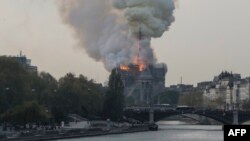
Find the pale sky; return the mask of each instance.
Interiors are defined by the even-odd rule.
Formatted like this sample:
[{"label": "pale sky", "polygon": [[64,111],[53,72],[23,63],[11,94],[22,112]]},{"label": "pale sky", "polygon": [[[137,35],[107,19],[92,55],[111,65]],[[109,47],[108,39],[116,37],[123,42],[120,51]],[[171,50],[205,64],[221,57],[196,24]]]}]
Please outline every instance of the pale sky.
[{"label": "pale sky", "polygon": [[[153,40],[152,46],[155,48],[155,53],[159,61],[167,63],[169,71],[166,76],[166,85],[178,84],[182,75],[184,84],[195,84],[201,81],[212,80],[214,76],[225,70],[231,71],[242,74],[242,78],[250,75],[249,53],[250,53],[250,0],[179,0],[179,6],[174,13],[176,20],[171,27],[170,31],[166,32],[162,38]],[[72,72],[77,75],[82,74],[90,78],[102,83],[107,80],[109,74],[104,68],[102,63],[96,62],[87,55],[83,49],[77,47],[77,42],[71,29],[61,21],[57,6],[54,0],[0,0],[0,55],[17,55],[21,49],[27,57],[32,59],[32,64],[38,66],[39,71],[45,71],[50,73],[57,78],[63,76],[68,72]]]}]

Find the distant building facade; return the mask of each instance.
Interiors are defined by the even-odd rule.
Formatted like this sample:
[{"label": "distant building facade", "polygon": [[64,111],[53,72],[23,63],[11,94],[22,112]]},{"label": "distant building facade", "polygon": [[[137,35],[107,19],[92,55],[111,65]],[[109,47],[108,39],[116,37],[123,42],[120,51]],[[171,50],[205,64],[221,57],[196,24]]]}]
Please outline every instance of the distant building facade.
[{"label": "distant building facade", "polygon": [[198,83],[197,84],[197,89],[201,91],[203,91],[207,89],[207,88],[213,84],[213,82],[211,81],[206,81]]},{"label": "distant building facade", "polygon": [[31,65],[31,59],[28,59],[24,54],[23,56],[21,51],[20,54],[20,55],[12,57],[16,59],[18,63],[26,69],[31,72],[37,72],[38,70],[37,66],[35,66]]},{"label": "distant building facade", "polygon": [[196,88],[192,85],[182,84],[178,84],[176,85],[171,85],[170,87],[166,88],[171,91],[176,91],[180,93],[181,94],[188,94],[196,90]]},{"label": "distant building facade", "polygon": [[204,104],[207,106],[212,103],[217,103],[215,108],[223,109],[227,110],[231,110],[235,109],[237,104],[239,104],[239,108],[243,107],[242,106],[243,101],[248,100],[249,100],[250,96],[250,85],[249,81],[250,81],[249,77],[247,78],[241,78],[241,74],[235,74],[227,72],[222,72],[219,76],[215,76],[213,81],[209,82],[204,82],[198,83],[197,88],[203,91],[204,100]]}]

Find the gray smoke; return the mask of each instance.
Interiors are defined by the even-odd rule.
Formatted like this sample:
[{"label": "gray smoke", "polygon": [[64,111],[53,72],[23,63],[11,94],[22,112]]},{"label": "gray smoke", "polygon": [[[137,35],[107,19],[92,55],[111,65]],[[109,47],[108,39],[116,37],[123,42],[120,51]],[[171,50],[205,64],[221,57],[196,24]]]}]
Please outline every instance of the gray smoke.
[{"label": "gray smoke", "polygon": [[108,71],[121,64],[127,64],[131,63],[137,54],[137,50],[136,47],[139,35],[139,27],[141,27],[141,32],[142,36],[140,57],[148,63],[155,63],[156,61],[153,51],[150,44],[152,38],[157,38],[162,36],[164,32],[168,30],[170,25],[174,21],[173,12],[175,8],[174,0],[57,0],[60,7],[60,12],[64,22],[72,28],[81,47],[85,48],[88,55],[98,61],[103,61],[106,68]]}]

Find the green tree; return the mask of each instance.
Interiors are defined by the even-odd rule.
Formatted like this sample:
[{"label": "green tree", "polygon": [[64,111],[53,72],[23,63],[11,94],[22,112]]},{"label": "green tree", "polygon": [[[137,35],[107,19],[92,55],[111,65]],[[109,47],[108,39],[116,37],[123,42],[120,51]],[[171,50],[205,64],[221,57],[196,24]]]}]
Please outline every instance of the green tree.
[{"label": "green tree", "polygon": [[206,97],[204,97],[204,106],[211,109],[217,109],[224,108],[225,103],[224,98],[220,97],[214,98],[216,99],[211,100]]},{"label": "green tree", "polygon": [[172,91],[168,90],[164,92],[159,94],[158,95],[154,97],[154,103],[156,103],[161,102],[159,103],[164,104],[177,105],[178,104],[179,96],[180,96],[179,92],[175,91]]},{"label": "green tree", "polygon": [[43,105],[47,107],[51,107],[51,100],[53,96],[54,96],[57,89],[57,80],[52,76],[48,73],[44,72],[42,72],[36,77],[32,77],[34,78],[30,81],[33,81],[32,86],[32,93],[36,95],[36,98],[39,103],[39,104]]},{"label": "green tree", "polygon": [[56,120],[61,120],[65,115],[70,114],[78,114],[87,118],[94,116],[98,116],[101,114],[103,102],[103,98],[99,87],[101,87],[93,82],[93,80],[89,80],[81,74],[78,78],[73,74],[70,73],[63,77],[59,80],[58,89],[55,96],[52,101],[53,105],[51,111],[52,109],[52,113]]},{"label": "green tree", "polygon": [[181,95],[179,99],[179,105],[184,105],[198,107],[202,107],[203,105],[203,96],[202,92],[196,91],[192,92],[188,93],[190,94]]},{"label": "green tree", "polygon": [[[63,77],[58,81],[52,76],[48,73],[44,72],[39,73],[35,72],[30,72],[18,62],[15,58],[11,57],[0,57],[0,114],[5,120],[9,119],[13,122],[17,121],[20,122],[18,118],[14,118],[18,115],[25,112],[21,108],[27,108],[27,102],[32,101],[36,103],[32,105],[39,111],[39,107],[45,107],[54,119],[57,119],[58,122],[62,119],[67,115],[73,113],[81,115],[85,117],[93,117],[100,116],[103,110],[103,102],[102,85],[96,83],[92,80],[88,80],[86,76],[81,75],[78,77],[70,73]],[[35,115],[30,117],[36,117]],[[30,119],[25,121],[31,121]],[[28,106],[30,105],[28,102]]]},{"label": "green tree", "polygon": [[20,104],[27,99],[32,100],[34,97],[31,92],[31,83],[33,83],[29,80],[34,76],[30,73],[21,66],[14,58],[8,57],[0,57],[0,114],[5,112],[11,108],[15,106]]},{"label": "green tree", "polygon": [[117,121],[121,119],[122,119],[123,114],[124,102],[124,89],[123,82],[122,82],[120,74],[114,69],[113,69],[110,76],[109,77],[109,87],[107,92],[106,92],[104,104],[104,114],[106,118],[110,118],[112,120]]},{"label": "green tree", "polygon": [[19,105],[16,106],[4,113],[1,117],[2,120],[5,121],[13,123],[23,124],[30,123],[47,122],[49,121],[50,115],[45,108],[41,106],[35,101],[30,101],[32,102],[24,102],[23,104]]}]

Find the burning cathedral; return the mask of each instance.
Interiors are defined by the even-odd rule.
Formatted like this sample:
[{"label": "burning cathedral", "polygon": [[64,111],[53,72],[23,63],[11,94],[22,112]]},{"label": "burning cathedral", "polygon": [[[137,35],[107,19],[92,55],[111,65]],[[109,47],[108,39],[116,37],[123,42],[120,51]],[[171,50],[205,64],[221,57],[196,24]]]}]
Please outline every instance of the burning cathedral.
[{"label": "burning cathedral", "polygon": [[125,88],[125,96],[134,98],[134,104],[140,105],[145,104],[150,104],[153,97],[165,89],[165,76],[167,72],[167,65],[158,63],[151,45],[151,40],[154,38],[161,38],[165,31],[168,31],[171,25],[175,20],[174,13],[176,0],[101,0],[71,0],[69,1],[58,1],[61,17],[63,22],[73,29],[75,37],[78,41],[78,45],[84,48],[89,57],[93,58],[94,60],[103,62],[104,66],[108,72],[115,68],[118,70],[121,75]]},{"label": "burning cathedral", "polygon": [[124,85],[125,91],[125,96],[128,97],[132,97],[134,101],[134,105],[147,105],[152,104],[152,98],[158,94],[164,91],[165,85],[165,76],[167,72],[167,66],[164,64],[159,64],[149,65],[151,64],[142,67],[140,64],[131,64],[127,66],[122,66],[122,65],[118,68],[118,72],[119,72]]},{"label": "burning cathedral", "polygon": [[167,72],[167,65],[163,63],[159,64],[149,63],[140,56],[141,54],[141,47],[143,47],[141,43],[143,39],[143,36],[141,31],[141,27],[139,27],[138,43],[137,48],[138,48],[137,52],[138,52],[134,62],[129,64],[130,65],[120,65],[117,69],[118,72],[121,76],[122,82],[123,80],[124,90],[125,96],[128,97],[133,98],[134,103],[132,104],[135,105],[146,105],[153,104],[153,97],[160,93],[164,91],[165,85],[165,76]]}]

